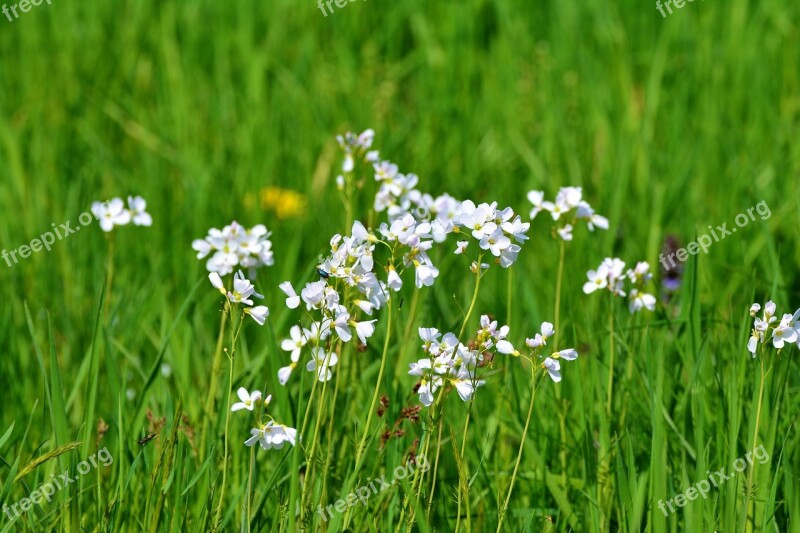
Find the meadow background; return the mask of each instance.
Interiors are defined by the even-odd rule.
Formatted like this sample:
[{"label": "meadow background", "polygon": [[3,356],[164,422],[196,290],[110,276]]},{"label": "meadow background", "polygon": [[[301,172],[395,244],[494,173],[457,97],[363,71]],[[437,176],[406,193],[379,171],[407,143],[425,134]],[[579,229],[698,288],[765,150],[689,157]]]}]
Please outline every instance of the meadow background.
[{"label": "meadow background", "polygon": [[[745,473],[666,518],[656,506],[750,451],[760,367],[746,352],[750,303],[774,299],[783,313],[800,307],[798,228],[800,224],[800,6],[790,0],[694,2],[663,19],[652,2],[477,0],[426,3],[407,0],[355,2],[325,17],[311,1],[83,2],[52,0],[10,22],[0,17],[0,248],[14,249],[88,210],[92,201],[138,193],[148,200],[154,227],[116,229],[115,278],[100,321],[108,243],[96,224],[11,268],[0,262],[0,501],[11,506],[49,478],[106,446],[115,459],[12,523],[2,514],[3,531],[209,530],[219,485],[219,453],[226,409],[221,396],[213,413],[204,413],[221,305],[191,247],[192,240],[235,219],[248,227],[262,222],[272,230],[276,265],[260,271],[257,284],[272,312],[265,328],[246,327],[233,385],[272,391],[279,418],[294,423],[298,388],[281,389],[274,373],[289,360],[278,346],[293,323],[277,284],[315,280],[314,268],[331,235],[344,230],[344,215],[334,181],[340,163],[334,135],[373,127],[381,155],[420,177],[422,191],[508,205],[527,218],[526,191],[578,185],[594,208],[612,221],[609,232],[577,231],[566,252],[560,343],[578,348],[580,359],[563,367],[563,382],[542,387],[505,526],[507,531],[683,531],[741,530],[800,531],[799,350],[787,348],[768,376],[760,436],[772,459],[756,471],[758,523],[743,521],[741,505]],[[476,396],[468,449],[472,508],[471,529],[493,531],[517,451],[530,391],[527,372],[515,361],[505,361]],[[653,313],[630,317],[624,303],[580,292],[587,271],[607,256],[649,261],[654,269],[667,234],[685,243],[764,200],[772,212],[687,262],[679,291]],[[507,271],[492,270],[479,296],[476,312],[508,319],[518,343],[553,315],[559,248],[543,220],[536,219],[508,291]],[[221,530],[290,530],[287,502],[293,481],[285,450],[255,453],[252,516],[243,517],[250,451],[235,444],[247,437],[248,423],[234,418],[229,490]],[[385,327],[383,319],[346,397],[332,409],[341,430],[326,485],[314,487],[314,503],[334,504],[349,472],[377,371]],[[444,248],[435,258],[443,275],[420,299],[412,324],[456,331],[472,290],[468,269]],[[443,448],[430,517],[418,517],[413,529],[451,531],[456,523],[457,468],[449,442]],[[382,391],[391,401],[389,413],[375,424],[391,424],[402,406],[417,403],[405,365],[419,356],[415,336],[395,339]],[[398,526],[405,488],[397,487],[353,509],[352,531],[388,531]],[[373,440],[363,475],[374,477],[401,464],[421,427],[406,424],[407,435],[383,449]],[[612,417],[605,416],[610,312],[616,313],[617,372]],[[467,407],[456,401],[448,415],[448,429],[459,435]],[[298,192],[302,200],[269,202],[266,186]],[[354,215],[366,219],[372,202],[365,189]],[[24,466],[53,452],[59,453],[15,481]],[[312,509],[296,527],[324,528]],[[156,429],[160,436],[144,446],[136,442]],[[109,426],[99,441],[98,418]],[[398,323],[410,319],[406,304]]]}]

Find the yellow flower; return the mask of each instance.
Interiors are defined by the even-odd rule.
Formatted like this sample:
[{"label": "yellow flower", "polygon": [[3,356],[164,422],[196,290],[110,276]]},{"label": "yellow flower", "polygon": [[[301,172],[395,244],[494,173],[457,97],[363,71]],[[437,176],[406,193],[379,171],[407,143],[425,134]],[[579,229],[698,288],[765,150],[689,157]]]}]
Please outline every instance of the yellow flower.
[{"label": "yellow flower", "polygon": [[[270,186],[260,190],[258,194],[258,202],[261,209],[274,211],[278,219],[286,219],[300,216],[305,213],[307,205],[307,199],[303,194],[293,190],[285,189],[278,187]],[[253,204],[253,199],[251,195],[245,198],[245,204],[249,206]]]}]

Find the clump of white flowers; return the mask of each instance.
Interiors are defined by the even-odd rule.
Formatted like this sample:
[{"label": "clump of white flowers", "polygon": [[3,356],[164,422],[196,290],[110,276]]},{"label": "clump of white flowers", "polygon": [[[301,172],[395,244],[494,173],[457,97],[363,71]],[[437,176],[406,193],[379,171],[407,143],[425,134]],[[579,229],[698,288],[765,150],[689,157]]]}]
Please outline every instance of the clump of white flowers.
[{"label": "clump of white flowers", "polygon": [[582,187],[562,187],[557,194],[554,202],[544,201],[544,192],[533,190],[528,192],[527,197],[533,206],[529,216],[533,220],[542,211],[548,211],[556,224],[553,232],[565,241],[571,241],[574,225],[581,221],[585,221],[591,232],[596,227],[607,230],[610,224],[606,217],[596,214],[594,210],[587,202],[582,199]]},{"label": "clump of white flowers", "polygon": [[[400,172],[398,166],[390,161],[380,159],[376,150],[369,151],[374,138],[372,129],[358,135],[351,133],[337,137],[344,154],[343,170],[348,175],[352,172],[356,158],[372,165],[375,181],[378,185],[373,208],[378,212],[387,212],[388,224],[384,224],[380,230],[388,239],[387,231],[399,236],[416,233],[420,238],[423,253],[433,245],[426,238],[436,243],[443,243],[450,233],[470,233],[482,250],[494,255],[496,263],[507,269],[514,263],[520,250],[520,245],[528,238],[526,234],[530,226],[509,207],[499,210],[496,202],[476,204],[470,200],[460,202],[446,193],[436,198],[419,190],[419,177],[414,174],[404,174]],[[420,261],[422,278],[429,283],[438,273],[427,260]],[[457,254],[464,253],[469,242],[461,239],[456,250]],[[341,187],[345,180],[341,175],[338,180]]]},{"label": "clump of white flowers", "polygon": [[367,319],[376,309],[380,309],[388,300],[388,284],[378,278],[374,270],[373,255],[378,238],[367,230],[362,223],[355,221],[350,236],[335,235],[330,242],[331,254],[319,264],[317,270],[321,279],[307,284],[298,295],[290,281],[282,282],[279,287],[287,297],[286,304],[289,309],[297,309],[303,302],[312,321],[308,329],[295,324],[290,331],[290,338],[282,341],[282,349],[291,353],[291,363],[278,371],[279,382],[285,385],[299,362],[302,350],[308,345],[311,357],[306,366],[307,371],[316,373],[318,381],[328,381],[332,376],[332,369],[338,362],[338,355],[330,348],[333,342],[348,343],[356,337],[361,344],[366,344],[374,332],[376,319]]},{"label": "clump of white flowers", "polygon": [[[444,385],[449,385],[456,390],[462,401],[469,401],[477,388],[483,385],[485,381],[477,379],[477,367],[484,361],[484,353],[476,349],[471,349],[459,342],[455,334],[447,332],[444,336],[435,328],[419,328],[419,335],[423,342],[422,349],[428,356],[410,364],[409,375],[420,377],[419,383],[415,386],[421,403],[426,407],[432,405],[436,391]],[[504,338],[508,330],[506,325],[498,331],[494,322],[496,336],[491,340],[486,341],[486,351],[495,347],[496,340]],[[482,322],[488,321],[488,317],[482,317]]]},{"label": "clump of white flowers", "polygon": [[574,361],[578,356],[577,351],[571,348],[564,349],[552,353],[548,356],[544,354],[548,339],[554,335],[555,331],[552,323],[544,322],[540,326],[540,332],[535,334],[533,338],[527,338],[524,343],[528,348],[528,355],[521,353],[516,349],[507,341],[503,341],[497,350],[501,353],[521,357],[528,360],[533,365],[537,365],[546,371],[551,379],[556,383],[561,381],[560,366],[560,360]]},{"label": "clump of white flowers", "polygon": [[248,229],[234,221],[222,229],[212,228],[204,239],[193,240],[192,247],[197,253],[197,259],[203,259],[213,253],[206,263],[206,269],[210,272],[217,272],[221,277],[232,273],[238,268],[247,268],[251,277],[255,277],[255,269],[264,266],[272,266],[274,262],[274,255],[272,251],[272,243],[269,239],[270,233],[265,226],[260,224]]},{"label": "clump of white flowers", "polygon": [[105,232],[111,232],[115,226],[123,226],[132,223],[137,226],[152,226],[152,218],[150,214],[146,212],[146,201],[140,196],[130,197],[129,195],[127,208],[122,198],[115,198],[106,202],[92,202],[91,211],[98,220],[101,228]]},{"label": "clump of white flowers", "polygon": [[370,151],[374,137],[374,130],[368,129],[358,135],[348,132],[343,136],[339,134],[336,138],[338,143],[344,154],[342,169],[343,173],[349,173],[353,171],[355,167],[355,160],[363,158],[366,162],[372,162],[377,161],[378,155],[378,151]]},{"label": "clump of white flowers", "polygon": [[[296,429],[286,426],[275,421],[266,411],[273,397],[269,395],[263,400],[264,412],[257,413],[259,422],[250,432],[251,436],[243,443],[250,448],[258,442],[263,449],[281,449],[287,441],[291,446],[296,446],[297,433]],[[241,386],[237,391],[237,395],[240,401],[231,406],[231,411],[235,412],[245,410],[253,412],[261,400],[262,394],[258,389],[251,393]],[[263,420],[264,416],[269,419],[265,422]]]},{"label": "clump of white flowers", "polygon": [[[646,262],[638,262],[635,268],[625,271],[625,262],[618,258],[605,258],[596,270],[588,270],[587,275],[588,280],[583,286],[583,293],[589,294],[602,289],[607,290],[616,296],[623,297],[628,296],[630,313],[638,312],[645,308],[654,312],[656,301],[655,296],[644,291],[645,287],[651,280],[650,265]],[[632,287],[626,292],[626,281]]]},{"label": "clump of white flowers", "polygon": [[750,315],[755,318],[754,325],[747,347],[755,359],[758,345],[768,343],[771,339],[774,349],[781,350],[788,343],[796,343],[800,349],[800,308],[793,314],[783,314],[779,321],[776,312],[776,304],[772,301],[768,301],[764,306],[764,312],[761,318],[756,316],[761,309],[761,305],[757,303],[751,304]]},{"label": "clump of white flowers", "polygon": [[524,358],[534,365],[545,370],[555,383],[561,380],[559,359],[571,361],[576,359],[578,355],[575,349],[564,349],[545,356],[544,351],[547,341],[554,333],[553,325],[547,322],[543,323],[540,330],[533,338],[526,339],[525,344],[529,349],[527,355],[519,352],[507,338],[509,334],[509,326],[498,327],[498,322],[491,320],[488,315],[483,315],[474,341],[467,346],[461,343],[453,333],[441,334],[436,328],[419,328],[419,334],[423,342],[422,349],[427,356],[410,365],[409,374],[421,378],[415,387],[421,403],[427,407],[433,403],[435,393],[443,386],[450,386],[455,389],[462,400],[466,402],[472,398],[477,388],[485,384],[485,380],[479,379],[478,369],[493,361],[495,354],[511,355]]}]

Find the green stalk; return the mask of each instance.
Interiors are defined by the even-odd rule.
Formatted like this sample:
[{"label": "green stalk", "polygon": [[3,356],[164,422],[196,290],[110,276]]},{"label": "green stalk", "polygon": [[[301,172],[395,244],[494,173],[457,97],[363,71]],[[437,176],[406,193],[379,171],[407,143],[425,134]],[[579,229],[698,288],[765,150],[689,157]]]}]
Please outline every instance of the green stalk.
[{"label": "green stalk", "polygon": [[[302,488],[300,502],[301,506],[301,510],[305,508],[305,504],[308,486],[311,484],[311,476],[314,466],[314,456],[318,439],[320,425],[325,411],[325,401],[328,381],[325,381],[323,384],[315,426],[310,450],[307,462],[308,466],[305,477],[305,481]],[[324,363],[327,367],[331,352],[326,355]],[[341,342],[338,347],[341,348]]]},{"label": "green stalk", "polygon": [[[471,520],[469,508],[469,489],[468,485],[469,473],[465,456],[465,449],[466,441],[474,395],[472,399],[471,397],[468,407],[464,428],[460,455],[462,466],[459,470],[460,475],[458,497],[457,519],[455,531],[459,531],[461,512],[462,492],[467,500],[467,517],[468,525],[471,524]],[[481,271],[479,266],[476,276],[476,283],[470,306],[466,315],[459,334],[459,342],[461,341],[467,324],[475,306],[479,290],[481,277]],[[482,258],[480,255],[477,260],[479,265]],[[429,498],[432,500],[433,496],[433,489]],[[510,315],[510,303],[508,310]],[[437,447],[437,459],[438,457],[438,445]],[[434,480],[436,472],[434,468]]]},{"label": "green stalk", "polygon": [[[229,376],[227,398],[225,406],[226,412],[226,418],[224,436],[223,476],[219,501],[216,511],[212,529],[216,531],[219,526],[226,490],[229,453],[229,434],[231,393],[234,369],[235,347],[244,322],[244,316],[242,315],[235,333],[232,338],[231,349],[229,355]],[[233,334],[233,317],[231,323]]]},{"label": "green stalk", "polygon": [[222,356],[225,330],[228,312],[230,308],[228,300],[226,296],[225,305],[221,316],[219,330],[212,367],[211,378],[205,409],[205,413],[202,432],[204,441],[200,451],[204,453],[208,440],[208,430],[209,422],[212,418],[212,412],[214,405],[218,384],[222,361]]},{"label": "green stalk", "polygon": [[609,323],[610,337],[609,341],[610,359],[608,379],[607,390],[608,392],[606,410],[607,417],[610,417],[613,397],[613,384],[615,360],[615,332],[613,296],[612,297],[609,315]]},{"label": "green stalk", "polygon": [[[356,451],[356,455],[354,471],[351,478],[355,480],[362,466],[363,455],[366,448],[366,442],[369,435],[372,418],[379,395],[383,376],[385,369],[392,331],[393,314],[394,303],[390,299],[387,303],[388,310],[387,313],[387,327],[385,339],[378,376],[369,409],[363,433],[358,447]],[[349,507],[344,518],[344,528],[347,528],[349,521]]]},{"label": "green stalk", "polygon": [[[766,355],[765,345],[762,344],[761,364],[760,365],[761,370],[759,391],[755,423],[751,448],[751,452],[756,449],[758,437],[762,408],[766,373],[764,366],[764,362]],[[744,507],[746,515],[745,529],[749,531],[753,530],[755,522],[755,501],[750,501],[754,473],[756,466],[754,461],[748,472],[747,484],[745,494],[745,503]],[[753,508],[751,510],[751,503]]]},{"label": "green stalk", "polygon": [[531,397],[525,424],[522,435],[517,457],[514,468],[509,488],[503,506],[500,511],[498,519],[497,533],[501,531],[505,515],[508,507],[521,460],[523,452],[524,446],[532,415],[537,387],[535,373],[537,368],[532,360],[531,362],[531,381],[532,385]]},{"label": "green stalk", "polygon": [[[553,350],[556,352],[559,346],[560,334],[560,319],[561,297],[565,259],[565,252],[566,244],[564,240],[560,239],[559,263],[557,274],[556,292],[554,314],[554,329]],[[566,494],[567,491],[567,464],[566,460],[567,454],[566,416],[560,408],[558,412],[561,447],[559,452],[562,474],[562,483]],[[560,387],[556,387],[555,392],[556,402],[560,407],[562,403],[562,395]]]}]

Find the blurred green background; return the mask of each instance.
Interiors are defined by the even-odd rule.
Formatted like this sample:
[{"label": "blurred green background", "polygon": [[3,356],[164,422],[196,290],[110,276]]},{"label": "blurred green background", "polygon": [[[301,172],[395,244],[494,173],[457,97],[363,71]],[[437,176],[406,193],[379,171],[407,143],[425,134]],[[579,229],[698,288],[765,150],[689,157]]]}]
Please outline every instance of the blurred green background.
[{"label": "blurred green background", "polygon": [[[273,312],[268,332],[248,331],[243,375],[274,380],[276,345],[291,326],[276,286],[282,280],[306,281],[332,234],[343,230],[344,216],[334,183],[339,161],[334,135],[372,127],[382,156],[419,175],[422,191],[509,205],[527,217],[526,191],[537,187],[552,197],[559,186],[583,185],[585,198],[611,221],[611,231],[592,235],[580,231],[568,251],[562,308],[565,342],[583,347],[581,365],[564,369],[564,410],[591,408],[591,386],[574,379],[607,344],[606,303],[580,293],[586,272],[608,254],[655,264],[666,234],[686,242],[763,200],[770,204],[772,218],[756,222],[690,262],[691,292],[676,302],[677,327],[663,311],[654,318],[658,336],[626,346],[632,358],[662,361],[668,367],[664,405],[676,427],[657,437],[649,417],[660,417],[660,406],[648,406],[648,385],[634,382],[622,400],[643,406],[626,442],[639,467],[674,462],[672,473],[644,482],[649,491],[638,503],[680,492],[666,480],[683,471],[687,481],[700,479],[678,443],[663,451],[660,443],[685,438],[716,467],[741,454],[723,414],[728,394],[751,393],[756,366],[747,367],[745,314],[752,300],[775,299],[786,312],[800,305],[797,239],[800,172],[800,6],[790,0],[693,2],[663,19],[653,2],[472,0],[454,2],[356,1],[325,17],[311,1],[84,2],[52,0],[11,21],[0,19],[0,248],[14,249],[86,211],[92,201],[138,193],[148,200],[154,227],[118,229],[111,323],[104,340],[115,355],[101,366],[97,416],[114,419],[119,390],[142,391],[150,368],[187,293],[205,273],[190,247],[192,240],[235,219],[247,226],[264,222],[272,232],[277,265],[262,272],[258,284]],[[50,314],[63,379],[70,432],[83,431],[89,355],[106,264],[105,238],[96,225],[11,268],[0,262],[1,432],[17,421],[14,437],[0,453],[30,459],[51,435],[42,381],[22,303],[28,304],[40,344],[47,354],[45,313]],[[169,340],[164,359],[174,371],[132,402],[140,424],[143,406],[164,410],[167,392],[182,399],[191,419],[200,419],[219,308],[204,286]],[[536,323],[552,319],[558,248],[538,218],[516,274],[513,327],[519,336],[532,335]],[[417,322],[451,328],[471,290],[463,265],[445,275]],[[535,468],[518,488],[520,505],[566,513]],[[559,439],[546,418],[546,398],[529,461],[558,466],[556,455],[548,456],[547,439]],[[479,312],[504,313],[506,278],[496,273],[481,294]],[[595,428],[580,415],[569,432],[577,456],[589,460]],[[299,209],[282,212],[266,199],[265,186],[302,194]],[[572,487],[571,497],[586,530],[595,527],[587,488]],[[790,402],[776,435],[793,441],[797,466],[797,405]],[[796,476],[793,493],[781,487],[780,526],[800,507]],[[497,381],[482,389],[521,411],[526,397],[512,399]],[[499,408],[486,416],[518,431],[520,413],[509,422]],[[796,351],[787,386],[790,399],[798,393]],[[367,217],[371,190],[364,188],[359,217]],[[410,388],[408,376],[391,375],[391,386]],[[728,372],[737,379],[734,392],[718,382]],[[454,260],[442,251],[439,262],[450,266]],[[699,399],[701,383],[712,388]],[[25,439],[18,433],[31,420]],[[142,427],[125,428],[140,437]]]}]

